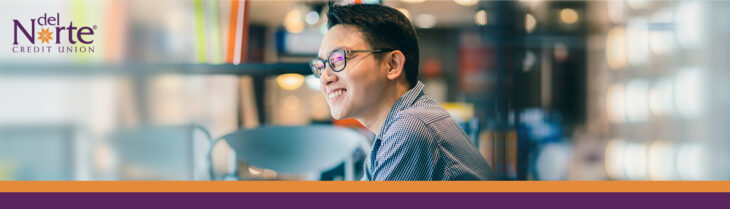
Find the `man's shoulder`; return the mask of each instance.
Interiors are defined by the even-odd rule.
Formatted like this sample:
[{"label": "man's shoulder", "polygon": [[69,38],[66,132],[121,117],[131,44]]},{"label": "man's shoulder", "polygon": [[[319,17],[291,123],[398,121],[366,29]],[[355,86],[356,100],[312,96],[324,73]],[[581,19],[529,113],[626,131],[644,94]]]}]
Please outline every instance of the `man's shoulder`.
[{"label": "man's shoulder", "polygon": [[395,119],[398,120],[398,119],[406,121],[418,121],[422,123],[427,126],[437,121],[449,118],[450,116],[448,112],[439,106],[432,106],[417,106],[403,110],[397,113]]},{"label": "man's shoulder", "polygon": [[424,124],[429,125],[437,121],[445,119],[450,118],[450,114],[435,100],[431,98],[424,94],[421,94],[417,100],[410,106],[397,113],[396,117],[400,116],[402,118],[414,118],[419,120],[423,122]]},{"label": "man's shoulder", "polygon": [[439,132],[434,129],[433,124],[443,120],[449,119],[450,115],[446,111],[428,107],[413,107],[397,112],[387,127],[384,138],[388,138],[396,136],[411,138],[419,138],[423,139],[427,138],[431,139],[437,136]]},{"label": "man's shoulder", "polygon": [[454,140],[457,138],[463,138],[468,139],[462,128],[453,118],[447,110],[443,108],[440,104],[433,99],[423,95],[410,106],[396,113],[395,116],[391,122],[393,130],[399,130],[408,129],[408,131],[412,131],[419,132],[426,131],[429,136],[433,137],[437,140],[442,139]]},{"label": "man's shoulder", "polygon": [[428,121],[430,117],[428,115],[430,114],[417,110],[411,109],[407,109],[396,113],[395,115],[389,123],[389,127],[387,128],[386,132],[393,133],[397,132],[416,133],[431,132]]},{"label": "man's shoulder", "polygon": [[388,138],[395,136],[402,136],[406,135],[412,137],[417,137],[438,138],[439,132],[434,126],[443,127],[443,125],[435,125],[446,123],[452,119],[450,114],[435,100],[422,93],[421,93],[409,104],[399,111],[393,113],[393,116],[385,122],[383,137]]},{"label": "man's shoulder", "polygon": [[405,108],[399,111],[394,113],[394,115],[390,121],[386,121],[386,127],[388,132],[397,131],[395,132],[400,132],[405,129],[411,132],[427,132],[432,133],[436,132],[431,128],[432,124],[443,120],[450,119],[450,114],[433,99],[421,93],[416,100]]}]

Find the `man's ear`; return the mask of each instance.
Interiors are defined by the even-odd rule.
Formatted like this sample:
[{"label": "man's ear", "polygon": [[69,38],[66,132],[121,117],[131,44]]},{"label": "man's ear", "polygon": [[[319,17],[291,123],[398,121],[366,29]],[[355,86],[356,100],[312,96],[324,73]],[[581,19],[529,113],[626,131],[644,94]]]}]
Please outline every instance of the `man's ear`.
[{"label": "man's ear", "polygon": [[405,58],[404,54],[400,51],[399,50],[395,50],[390,53],[386,57],[386,64],[385,62],[387,69],[387,78],[390,80],[395,80],[401,76],[402,75],[404,75],[404,69]]}]

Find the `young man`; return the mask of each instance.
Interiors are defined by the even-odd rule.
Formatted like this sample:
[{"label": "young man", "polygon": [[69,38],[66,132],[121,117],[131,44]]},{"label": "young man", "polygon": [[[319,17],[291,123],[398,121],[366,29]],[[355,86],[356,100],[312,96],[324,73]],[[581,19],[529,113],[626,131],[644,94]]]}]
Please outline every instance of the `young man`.
[{"label": "young man", "polygon": [[424,84],[417,80],[419,59],[419,50],[417,37],[413,27],[405,16],[395,9],[381,5],[357,4],[344,6],[331,6],[328,15],[328,24],[329,30],[324,37],[319,50],[318,58],[311,61],[310,65],[314,74],[321,80],[321,90],[327,100],[332,116],[336,119],[355,118],[377,135],[372,150],[365,163],[365,179],[370,180],[485,180],[491,178],[491,169],[461,128],[437,102],[423,93]]}]

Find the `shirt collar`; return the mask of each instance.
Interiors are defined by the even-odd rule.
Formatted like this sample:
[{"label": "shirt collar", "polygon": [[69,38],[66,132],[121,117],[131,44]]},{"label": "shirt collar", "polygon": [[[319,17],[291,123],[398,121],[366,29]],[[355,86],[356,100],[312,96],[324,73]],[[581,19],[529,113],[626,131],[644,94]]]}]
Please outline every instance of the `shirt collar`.
[{"label": "shirt collar", "polygon": [[393,106],[386,118],[379,132],[376,137],[376,139],[381,137],[385,132],[391,121],[396,114],[401,111],[412,105],[416,100],[423,92],[424,84],[419,80],[416,85],[412,88],[403,94]]}]

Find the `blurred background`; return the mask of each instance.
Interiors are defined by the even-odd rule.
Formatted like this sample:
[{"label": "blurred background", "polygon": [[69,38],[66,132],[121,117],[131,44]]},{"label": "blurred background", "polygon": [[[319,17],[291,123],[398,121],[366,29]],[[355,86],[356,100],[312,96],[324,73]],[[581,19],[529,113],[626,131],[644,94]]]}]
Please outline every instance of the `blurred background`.
[{"label": "blurred background", "polygon": [[[358,180],[373,136],[355,120],[333,120],[307,63],[315,57],[326,27],[327,1],[201,0],[88,0],[28,1],[13,0],[0,2],[0,89],[0,180]],[[438,100],[461,125],[498,176],[500,180],[730,180],[730,146],[728,76],[730,35],[730,2],[679,0],[662,1],[640,0],[580,1],[521,0],[505,1],[451,0],[428,1],[420,0],[348,0],[333,3],[371,3],[388,5],[402,11],[415,24],[420,44],[420,80],[426,84],[426,93]],[[13,45],[16,19],[24,24],[45,14],[59,16],[61,26],[94,26],[93,44],[60,44],[79,47],[74,51],[18,52],[16,46],[54,46],[37,42]]]}]

